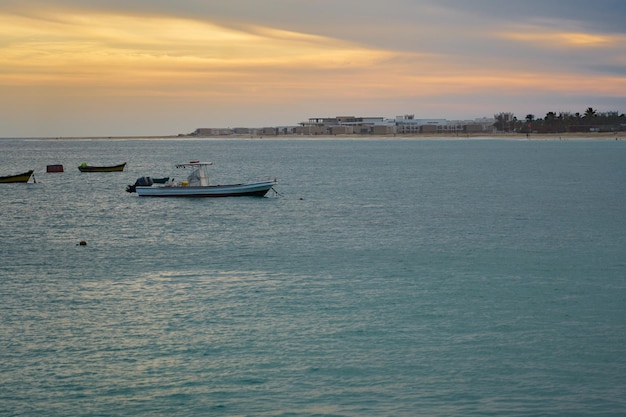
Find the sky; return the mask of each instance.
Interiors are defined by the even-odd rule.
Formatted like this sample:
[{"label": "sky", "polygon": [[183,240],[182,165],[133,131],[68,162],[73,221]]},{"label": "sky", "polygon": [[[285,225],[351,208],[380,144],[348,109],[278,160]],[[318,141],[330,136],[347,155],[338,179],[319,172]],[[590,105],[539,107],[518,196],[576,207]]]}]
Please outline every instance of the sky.
[{"label": "sky", "polygon": [[375,0],[0,0],[0,137],[46,137],[168,135],[189,133],[200,127],[255,127],[296,125],[313,117],[360,116],[389,118],[412,113],[417,119],[440,118],[464,121],[510,111],[522,119],[529,113],[541,119],[548,111],[582,113],[588,108],[626,113],[626,8],[625,0]]}]

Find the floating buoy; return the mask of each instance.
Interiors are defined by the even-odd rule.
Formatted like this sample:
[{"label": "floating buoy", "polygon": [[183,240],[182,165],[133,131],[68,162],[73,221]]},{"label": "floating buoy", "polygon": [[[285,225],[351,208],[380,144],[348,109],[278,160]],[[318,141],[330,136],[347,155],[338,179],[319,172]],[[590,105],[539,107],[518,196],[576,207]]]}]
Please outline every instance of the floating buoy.
[{"label": "floating buoy", "polygon": [[47,165],[47,172],[49,173],[64,172],[64,170],[63,165],[59,164],[54,164],[56,165]]},{"label": "floating buoy", "polygon": [[78,245],[82,246],[86,246],[87,244],[87,242],[83,240],[81,241],[80,241]]}]

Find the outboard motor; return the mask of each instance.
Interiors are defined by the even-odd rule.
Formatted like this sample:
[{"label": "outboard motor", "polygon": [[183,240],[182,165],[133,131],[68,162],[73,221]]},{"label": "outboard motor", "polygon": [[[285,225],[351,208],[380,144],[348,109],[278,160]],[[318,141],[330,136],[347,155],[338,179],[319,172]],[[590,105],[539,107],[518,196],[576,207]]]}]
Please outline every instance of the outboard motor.
[{"label": "outboard motor", "polygon": [[153,181],[151,177],[141,177],[136,180],[135,184],[126,186],[126,191],[130,193],[136,192],[136,187],[139,186],[151,186],[153,185]]}]

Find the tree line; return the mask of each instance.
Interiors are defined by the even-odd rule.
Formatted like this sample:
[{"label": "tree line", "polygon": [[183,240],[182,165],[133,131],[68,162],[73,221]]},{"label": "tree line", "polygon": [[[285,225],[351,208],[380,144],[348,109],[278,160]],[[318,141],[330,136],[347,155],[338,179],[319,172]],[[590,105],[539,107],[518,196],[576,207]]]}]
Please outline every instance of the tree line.
[{"label": "tree line", "polygon": [[504,132],[533,133],[555,133],[578,132],[603,132],[626,131],[626,115],[617,111],[599,112],[591,107],[588,107],[584,113],[554,112],[548,112],[544,118],[537,118],[532,114],[527,114],[525,118],[521,120],[516,117],[513,113],[501,113],[493,115],[496,121],[493,126],[496,130]]}]

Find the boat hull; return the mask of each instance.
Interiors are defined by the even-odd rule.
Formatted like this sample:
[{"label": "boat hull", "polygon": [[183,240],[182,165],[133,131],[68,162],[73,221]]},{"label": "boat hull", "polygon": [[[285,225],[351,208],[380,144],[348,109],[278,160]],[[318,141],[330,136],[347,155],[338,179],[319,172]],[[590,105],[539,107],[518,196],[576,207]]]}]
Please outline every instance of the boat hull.
[{"label": "boat hull", "polygon": [[4,176],[0,177],[0,183],[25,183],[29,181],[29,180],[33,174],[34,170],[28,170],[30,171],[20,174],[8,176]]},{"label": "boat hull", "polygon": [[191,197],[214,198],[221,197],[252,196],[263,197],[275,185],[275,181],[264,181],[259,183],[225,185],[203,186],[162,186],[158,187],[144,186],[136,186],[136,192],[139,196],[146,197]]},{"label": "boat hull", "polygon": [[82,165],[77,168],[82,172],[118,172],[123,171],[126,165],[126,161],[125,163],[119,165],[111,166],[84,166]]}]

